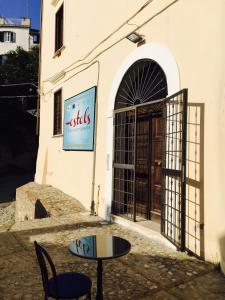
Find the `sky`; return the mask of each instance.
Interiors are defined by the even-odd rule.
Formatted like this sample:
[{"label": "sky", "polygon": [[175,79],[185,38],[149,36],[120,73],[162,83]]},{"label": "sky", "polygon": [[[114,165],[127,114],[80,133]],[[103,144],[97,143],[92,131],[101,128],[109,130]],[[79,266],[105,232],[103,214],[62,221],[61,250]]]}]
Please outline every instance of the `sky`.
[{"label": "sky", "polygon": [[34,29],[40,29],[40,6],[41,0],[0,0],[0,16],[6,17],[9,18],[16,18],[27,17],[31,18],[31,27]]}]

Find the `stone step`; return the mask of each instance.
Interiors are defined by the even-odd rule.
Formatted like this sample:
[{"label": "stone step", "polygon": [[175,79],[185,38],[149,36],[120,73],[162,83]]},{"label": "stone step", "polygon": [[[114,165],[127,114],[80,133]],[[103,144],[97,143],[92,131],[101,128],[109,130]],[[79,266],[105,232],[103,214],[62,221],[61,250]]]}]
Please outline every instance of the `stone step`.
[{"label": "stone step", "polygon": [[28,220],[32,220],[37,218],[41,218],[53,216],[55,217],[68,214],[85,211],[85,209],[79,201],[72,197],[64,193],[58,189],[53,187],[49,185],[44,185],[38,184],[34,182],[30,182],[16,189],[16,204],[15,221],[18,222]]}]

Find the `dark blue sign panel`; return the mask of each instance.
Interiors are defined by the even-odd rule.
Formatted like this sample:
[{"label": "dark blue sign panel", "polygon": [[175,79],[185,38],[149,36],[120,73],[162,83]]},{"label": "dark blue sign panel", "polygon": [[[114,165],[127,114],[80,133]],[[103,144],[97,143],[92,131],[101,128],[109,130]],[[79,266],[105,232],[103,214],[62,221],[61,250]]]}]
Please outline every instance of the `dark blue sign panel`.
[{"label": "dark blue sign panel", "polygon": [[96,91],[96,87],[93,87],[69,99],[65,100],[64,105],[64,125],[63,148],[65,150],[94,150],[94,140],[95,118],[95,107]]}]

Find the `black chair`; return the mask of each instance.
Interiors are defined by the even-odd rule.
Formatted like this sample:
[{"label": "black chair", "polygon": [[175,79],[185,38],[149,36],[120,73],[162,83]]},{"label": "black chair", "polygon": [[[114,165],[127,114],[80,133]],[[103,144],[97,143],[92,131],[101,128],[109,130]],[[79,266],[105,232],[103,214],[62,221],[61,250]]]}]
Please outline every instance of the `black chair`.
[{"label": "black chair", "polygon": [[[51,297],[58,300],[61,299],[78,299],[81,297],[86,295],[86,299],[91,300],[91,289],[92,283],[89,277],[83,274],[74,272],[69,272],[58,274],[57,275],[55,267],[49,255],[46,250],[35,241],[34,242],[35,248],[41,272],[43,285],[45,294],[45,300]],[[52,278],[49,279],[47,266],[46,261],[50,266],[52,274]]]}]

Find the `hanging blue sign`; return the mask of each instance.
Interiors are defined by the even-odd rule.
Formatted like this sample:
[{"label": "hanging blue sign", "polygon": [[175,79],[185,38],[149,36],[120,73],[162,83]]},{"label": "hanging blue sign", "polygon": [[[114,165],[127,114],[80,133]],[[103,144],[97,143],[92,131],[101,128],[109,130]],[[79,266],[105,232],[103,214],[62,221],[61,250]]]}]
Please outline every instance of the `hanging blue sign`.
[{"label": "hanging blue sign", "polygon": [[68,99],[64,101],[64,124],[63,147],[64,150],[87,150],[92,151],[94,148],[94,141],[95,119],[95,107],[96,91],[96,87],[93,87],[75,96]]}]

